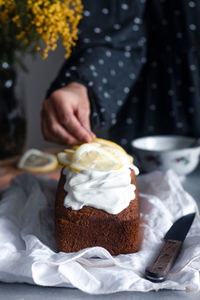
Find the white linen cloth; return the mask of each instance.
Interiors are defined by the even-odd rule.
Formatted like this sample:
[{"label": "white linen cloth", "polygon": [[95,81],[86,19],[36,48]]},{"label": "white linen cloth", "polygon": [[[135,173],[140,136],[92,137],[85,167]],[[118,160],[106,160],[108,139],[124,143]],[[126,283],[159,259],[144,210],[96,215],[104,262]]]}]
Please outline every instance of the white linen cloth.
[{"label": "white linen cloth", "polygon": [[140,251],[133,254],[112,257],[107,250],[100,247],[95,247],[82,250],[76,253],[56,253],[56,247],[54,231],[54,210],[55,194],[57,181],[49,179],[39,179],[29,174],[25,174],[15,179],[8,190],[4,193],[0,205],[0,281],[7,282],[24,282],[43,286],[68,287],[74,287],[91,294],[103,294],[121,291],[145,291],[164,289],[175,289],[196,292],[200,290],[199,272],[200,268],[200,219],[197,215],[184,243],[180,256],[164,282],[160,283],[153,283],[143,278],[145,267],[150,264],[161,246],[163,237],[175,220],[185,214],[197,211],[196,203],[189,194],[185,192],[178,178],[172,170],[165,173],[157,172],[138,176],[138,185],[141,217],[140,228]]}]

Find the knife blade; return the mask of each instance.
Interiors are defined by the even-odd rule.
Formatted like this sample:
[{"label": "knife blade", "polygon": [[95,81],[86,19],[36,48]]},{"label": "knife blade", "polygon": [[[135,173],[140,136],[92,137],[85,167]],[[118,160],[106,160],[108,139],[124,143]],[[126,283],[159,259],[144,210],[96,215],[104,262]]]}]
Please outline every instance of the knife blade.
[{"label": "knife blade", "polygon": [[182,245],[191,226],[195,217],[195,213],[190,213],[178,219],[170,228],[167,232],[164,237],[164,243],[159,253],[154,262],[151,266],[147,267],[145,271],[145,278],[151,281],[156,282],[160,282],[164,281],[169,271],[173,265],[180,252]]}]

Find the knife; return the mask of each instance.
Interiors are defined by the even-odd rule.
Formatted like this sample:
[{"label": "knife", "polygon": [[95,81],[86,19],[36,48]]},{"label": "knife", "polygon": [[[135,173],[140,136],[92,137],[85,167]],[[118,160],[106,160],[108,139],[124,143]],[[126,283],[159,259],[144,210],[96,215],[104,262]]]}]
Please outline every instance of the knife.
[{"label": "knife", "polygon": [[173,265],[179,253],[180,253],[181,247],[190,228],[193,222],[196,213],[192,213],[184,216],[178,219],[171,227],[166,234],[164,238],[164,243],[161,249],[159,254],[152,265],[146,268],[145,273],[145,278],[151,281],[156,282],[160,282],[164,281],[169,271]]}]

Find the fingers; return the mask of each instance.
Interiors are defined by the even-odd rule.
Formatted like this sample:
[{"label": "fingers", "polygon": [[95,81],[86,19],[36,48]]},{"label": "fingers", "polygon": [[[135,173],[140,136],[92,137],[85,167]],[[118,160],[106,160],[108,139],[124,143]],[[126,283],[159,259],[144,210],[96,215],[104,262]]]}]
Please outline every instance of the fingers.
[{"label": "fingers", "polygon": [[43,108],[41,113],[42,123],[41,121],[43,135],[47,140],[52,141],[56,143],[72,145],[86,142],[90,142],[95,135],[91,132],[89,116],[90,116],[90,108],[89,101],[86,88],[80,84],[76,83],[72,83],[65,87],[55,91],[51,94],[50,98],[43,102]]},{"label": "fingers", "polygon": [[41,112],[41,122],[42,132],[46,140],[59,144],[70,145],[79,144],[79,141],[75,138],[68,132],[66,130],[58,121],[56,117],[56,115],[51,105],[48,100],[44,100],[43,108]]},{"label": "fingers", "polygon": [[59,115],[59,119],[61,120],[61,124],[66,128],[68,132],[78,140],[82,142],[90,142],[92,139],[92,137],[88,130],[83,127],[77,118],[74,114],[68,114],[68,113],[63,115],[61,112]]},{"label": "fingers", "polygon": [[[52,98],[52,105],[53,105],[56,112],[56,114],[57,118],[62,125],[67,131],[69,133],[80,142],[89,142],[91,141],[93,136],[92,135],[88,125],[86,129],[81,123],[76,113],[81,102],[83,100],[82,95],[73,95],[73,96],[69,93],[65,93],[64,95],[63,93],[59,95],[57,94],[54,94]],[[87,108],[86,104],[84,108],[83,106],[82,114],[88,115],[89,113],[89,105]],[[59,96],[59,100],[58,101],[58,96]]]},{"label": "fingers", "polygon": [[92,138],[96,137],[96,136],[91,130],[90,123],[90,119],[89,115],[90,111],[88,109],[88,113],[84,113],[86,112],[83,113],[84,109],[83,111],[81,108],[79,108],[76,114],[77,116],[77,118],[82,126],[86,129]]}]

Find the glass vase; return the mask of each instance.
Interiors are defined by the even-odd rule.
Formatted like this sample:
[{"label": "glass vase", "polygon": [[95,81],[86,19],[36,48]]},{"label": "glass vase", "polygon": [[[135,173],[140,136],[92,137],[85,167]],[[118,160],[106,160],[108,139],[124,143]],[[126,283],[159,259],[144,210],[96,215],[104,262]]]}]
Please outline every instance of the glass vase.
[{"label": "glass vase", "polygon": [[25,109],[24,88],[23,71],[19,72],[14,63],[7,61],[9,60],[1,59],[0,62],[0,160],[12,157],[20,154],[23,152],[26,138],[26,124]]}]

